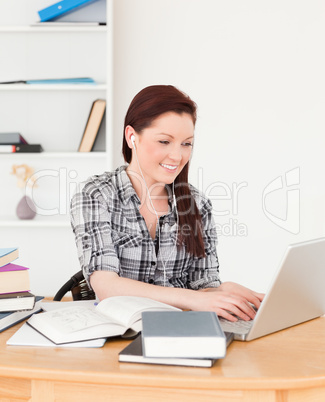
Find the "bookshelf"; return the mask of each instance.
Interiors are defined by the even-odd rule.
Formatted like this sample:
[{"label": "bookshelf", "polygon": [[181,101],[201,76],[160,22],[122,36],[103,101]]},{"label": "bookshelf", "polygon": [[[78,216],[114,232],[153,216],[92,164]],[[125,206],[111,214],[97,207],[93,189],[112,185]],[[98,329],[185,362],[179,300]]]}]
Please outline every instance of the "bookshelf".
[{"label": "bookshelf", "polygon": [[[37,10],[55,2],[50,0],[43,2],[31,0],[23,8],[20,0],[0,3],[0,60],[1,66],[0,81],[78,77],[92,77],[97,84],[65,85],[30,85],[22,84],[0,85],[0,132],[20,132],[29,143],[41,143],[44,149],[43,153],[17,154],[0,154],[0,181],[4,190],[0,199],[0,247],[4,247],[8,244],[18,245],[22,250],[22,258],[26,258],[26,264],[32,264],[35,268],[35,293],[40,289],[42,295],[52,295],[70,274],[66,272],[44,290],[43,273],[38,272],[47,255],[53,251],[49,243],[68,250],[69,255],[54,256],[53,261],[49,262],[48,272],[56,272],[58,266],[65,258],[72,274],[80,268],[76,255],[76,249],[69,220],[69,202],[77,184],[91,175],[101,173],[112,168],[112,136],[113,74],[112,70],[113,40],[113,0],[106,0],[107,26],[74,25],[70,26],[32,26],[38,19]],[[24,194],[16,185],[16,178],[9,173],[13,165],[27,164],[32,167],[39,178],[33,194],[38,213],[35,219],[29,221],[19,220],[15,213],[16,206]],[[102,129],[100,145],[96,152],[78,153],[78,149],[92,104],[95,99],[106,99],[106,112],[105,125]],[[35,245],[43,247],[44,251],[35,259]],[[24,260],[19,262],[24,265]]]},{"label": "bookshelf", "polygon": [[[110,109],[112,101],[112,1],[107,0],[107,26],[99,26],[76,25],[70,26],[32,26],[38,19],[37,11],[40,7],[38,0],[31,0],[30,8],[34,7],[34,15],[22,11],[22,15],[16,16],[15,4],[11,4],[12,9],[0,9],[3,19],[0,26],[0,45],[8,61],[2,64],[1,81],[27,79],[89,76],[95,79],[97,85],[28,85],[24,84],[0,85],[0,105],[2,112],[0,127],[0,132],[18,131],[22,133],[29,143],[41,143],[45,151],[40,154],[0,154],[0,163],[2,180],[9,188],[15,186],[13,178],[8,179],[8,172],[13,164],[27,163],[37,171],[44,169],[59,169],[69,161],[69,168],[77,172],[78,178],[82,180],[89,176],[111,168],[110,146],[112,130],[112,114]],[[99,152],[79,153],[77,151],[93,100],[101,98],[107,99],[105,141],[106,145]],[[7,200],[0,200],[1,215],[5,217],[14,215],[15,202],[8,194]],[[48,197],[53,199],[53,192],[45,185]],[[23,23],[17,25],[16,18]],[[17,10],[20,2],[17,0]]]},{"label": "bookshelf", "polygon": [[[28,153],[24,154],[23,159],[26,160],[32,160],[58,158],[74,158],[82,160],[94,160],[102,158],[106,160],[107,158],[107,153],[103,151],[104,152],[80,153],[82,152],[52,152],[32,153]],[[16,163],[14,159],[20,159],[22,155],[18,153],[10,154],[3,153],[0,157],[4,160],[6,159]]]},{"label": "bookshelf", "polygon": [[51,218],[46,217],[38,216],[31,220],[20,220],[14,215],[10,216],[7,216],[0,220],[0,230],[4,230],[7,228],[70,228],[70,224],[69,220],[67,216]]}]

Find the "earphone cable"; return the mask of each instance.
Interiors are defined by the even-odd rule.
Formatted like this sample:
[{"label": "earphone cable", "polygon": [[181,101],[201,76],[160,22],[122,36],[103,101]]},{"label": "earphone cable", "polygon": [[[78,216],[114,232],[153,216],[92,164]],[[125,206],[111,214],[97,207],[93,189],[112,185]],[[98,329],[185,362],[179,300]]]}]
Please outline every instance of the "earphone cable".
[{"label": "earphone cable", "polygon": [[[161,236],[160,223],[158,214],[153,204],[148,187],[141,168],[140,165],[137,154],[136,148],[134,143],[133,142],[134,147],[132,148],[135,150],[135,154],[138,167],[139,167],[140,173],[144,182],[150,202],[152,208],[155,214],[157,219],[158,231],[158,246],[161,257],[161,262],[163,266],[164,274],[164,286],[166,286],[166,266],[171,256],[172,252],[172,250],[170,253],[167,260],[164,263],[160,245]],[[174,189],[174,181],[173,184],[173,188],[172,186],[173,196],[173,201],[175,206],[176,216],[176,232],[175,247],[177,247],[177,239],[178,219],[179,219],[178,214],[176,200]]]}]

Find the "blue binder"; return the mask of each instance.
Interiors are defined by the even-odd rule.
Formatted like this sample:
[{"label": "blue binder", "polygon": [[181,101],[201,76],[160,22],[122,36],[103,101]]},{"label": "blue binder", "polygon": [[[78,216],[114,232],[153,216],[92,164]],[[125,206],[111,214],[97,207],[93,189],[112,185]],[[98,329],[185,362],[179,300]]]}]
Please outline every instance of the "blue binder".
[{"label": "blue binder", "polygon": [[40,19],[41,22],[52,20],[64,14],[74,10],[76,8],[85,5],[92,2],[97,0],[62,0],[50,6],[39,11],[38,12]]}]

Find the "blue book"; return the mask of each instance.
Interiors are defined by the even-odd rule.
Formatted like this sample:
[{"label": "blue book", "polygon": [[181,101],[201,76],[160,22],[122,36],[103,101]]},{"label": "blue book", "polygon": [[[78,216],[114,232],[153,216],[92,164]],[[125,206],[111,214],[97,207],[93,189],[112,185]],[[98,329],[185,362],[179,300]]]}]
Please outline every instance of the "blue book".
[{"label": "blue book", "polygon": [[1,267],[12,262],[13,261],[18,258],[19,253],[18,248],[14,248],[0,248],[0,267]]},{"label": "blue book", "polygon": [[97,0],[63,0],[54,4],[39,11],[38,12],[40,19],[41,22],[52,20],[62,15],[74,10],[75,8],[83,6]]},{"label": "blue book", "polygon": [[96,82],[91,78],[86,77],[82,78],[71,78],[51,79],[29,80],[26,81],[26,84],[70,84],[96,84]]},{"label": "blue book", "polygon": [[10,81],[0,82],[0,84],[7,84],[5,85],[12,84],[96,84],[95,80],[89,77],[82,77],[80,78],[64,78],[52,79],[20,80]]}]

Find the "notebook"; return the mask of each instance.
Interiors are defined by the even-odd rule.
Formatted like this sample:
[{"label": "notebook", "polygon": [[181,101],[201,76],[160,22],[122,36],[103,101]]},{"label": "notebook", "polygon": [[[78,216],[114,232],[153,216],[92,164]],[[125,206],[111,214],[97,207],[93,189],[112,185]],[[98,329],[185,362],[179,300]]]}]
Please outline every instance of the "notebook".
[{"label": "notebook", "polygon": [[246,322],[241,320],[235,323],[219,318],[222,329],[226,332],[233,332],[235,340],[249,341],[321,316],[325,314],[325,237],[304,242],[289,245],[286,251],[279,267],[272,281],[261,305],[253,321]]}]

